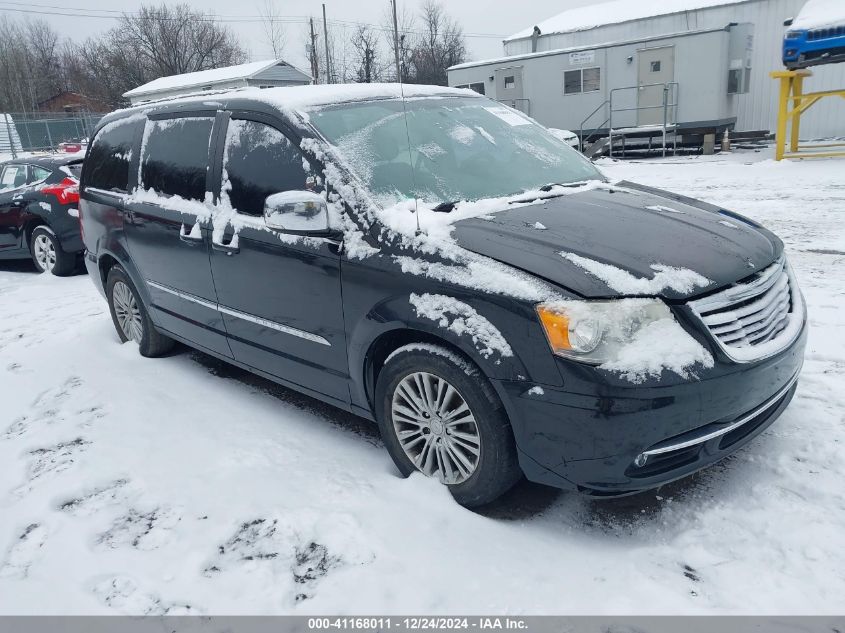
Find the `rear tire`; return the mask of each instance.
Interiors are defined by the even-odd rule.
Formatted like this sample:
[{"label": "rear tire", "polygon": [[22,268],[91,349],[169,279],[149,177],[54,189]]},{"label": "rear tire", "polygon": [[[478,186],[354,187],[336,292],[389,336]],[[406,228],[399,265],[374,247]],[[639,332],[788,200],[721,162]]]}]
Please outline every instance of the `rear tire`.
[{"label": "rear tire", "polygon": [[141,356],[154,357],[162,355],[170,351],[175,346],[175,341],[157,331],[149,317],[148,312],[135,287],[122,267],[116,265],[108,271],[106,286],[106,293],[114,326],[122,343],[131,340],[137,341]]},{"label": "rear tire", "polygon": [[39,272],[50,272],[57,276],[64,276],[73,272],[76,265],[76,256],[72,253],[68,253],[63,250],[57,237],[51,228],[44,224],[35,228],[30,237],[30,252],[34,263]]},{"label": "rear tire", "polygon": [[404,477],[418,470],[445,483],[458,504],[471,508],[486,505],[507,492],[522,477],[511,427],[503,407],[488,381],[477,367],[446,348],[429,344],[411,344],[401,348],[389,356],[379,375],[375,393],[376,413],[382,436],[391,457]]}]

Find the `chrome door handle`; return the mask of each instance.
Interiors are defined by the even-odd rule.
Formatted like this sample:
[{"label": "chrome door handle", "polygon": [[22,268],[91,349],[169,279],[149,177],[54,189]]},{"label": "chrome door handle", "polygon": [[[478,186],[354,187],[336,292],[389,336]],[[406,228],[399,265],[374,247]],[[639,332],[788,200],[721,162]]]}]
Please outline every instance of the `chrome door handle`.
[{"label": "chrome door handle", "polygon": [[191,232],[186,232],[184,223],[180,228],[180,232],[179,237],[181,241],[188,243],[197,243],[202,242],[203,238],[201,234],[197,236],[192,235]]},{"label": "chrome door handle", "polygon": [[239,253],[239,248],[236,241],[234,246],[230,240],[230,244],[225,244],[212,240],[212,249],[222,252],[229,256]]}]

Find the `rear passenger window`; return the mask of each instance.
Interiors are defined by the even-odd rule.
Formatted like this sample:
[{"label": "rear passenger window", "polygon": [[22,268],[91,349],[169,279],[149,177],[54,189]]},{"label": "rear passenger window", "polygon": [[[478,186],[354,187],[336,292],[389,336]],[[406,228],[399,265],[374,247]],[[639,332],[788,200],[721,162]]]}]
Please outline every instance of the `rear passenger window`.
[{"label": "rear passenger window", "polygon": [[39,182],[45,179],[51,175],[52,171],[36,166],[31,166],[31,175],[28,181],[32,183]]},{"label": "rear passenger window", "polygon": [[185,199],[204,200],[206,189],[206,176],[209,157],[209,147],[214,118],[210,117],[190,117],[149,121],[145,130],[141,153],[141,187],[169,196],[178,196]]},{"label": "rear passenger window", "polygon": [[17,188],[25,184],[26,180],[26,165],[9,165],[2,169],[2,175],[0,175],[0,190]]},{"label": "rear passenger window", "polygon": [[225,202],[227,198],[233,209],[243,214],[258,216],[263,214],[265,199],[272,194],[289,191],[315,190],[317,181],[299,149],[281,132],[265,124],[246,120],[231,120],[228,127],[223,160],[223,184],[221,195]]},{"label": "rear passenger window", "polygon": [[107,124],[99,131],[92,144],[86,163],[85,182],[87,186],[109,191],[128,192],[129,171],[134,143],[139,128],[143,125],[143,121],[135,118],[129,118]]}]

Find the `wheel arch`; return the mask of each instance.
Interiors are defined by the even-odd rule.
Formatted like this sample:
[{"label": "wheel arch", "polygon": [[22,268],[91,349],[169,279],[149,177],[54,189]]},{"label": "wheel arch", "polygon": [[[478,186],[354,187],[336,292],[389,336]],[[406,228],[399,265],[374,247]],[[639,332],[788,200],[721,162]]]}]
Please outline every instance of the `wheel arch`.
[{"label": "wheel arch", "polygon": [[[369,407],[374,412],[375,388],[381,371],[388,357],[398,349],[406,345],[416,343],[425,343],[438,345],[452,352],[477,367],[477,363],[458,346],[442,337],[426,331],[405,327],[398,327],[382,333],[372,341],[364,357],[363,378]],[[483,371],[479,366],[479,371]]]},{"label": "wheel arch", "polygon": [[25,221],[23,229],[24,244],[27,249],[31,250],[31,237],[36,228],[40,226],[44,226],[55,233],[55,231],[48,221],[44,217],[34,214]]}]

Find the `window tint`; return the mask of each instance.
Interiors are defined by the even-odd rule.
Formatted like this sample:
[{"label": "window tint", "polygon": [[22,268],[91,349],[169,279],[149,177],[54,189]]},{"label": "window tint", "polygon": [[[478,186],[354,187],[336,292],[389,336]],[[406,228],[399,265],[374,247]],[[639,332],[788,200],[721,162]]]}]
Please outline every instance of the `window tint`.
[{"label": "window tint", "polygon": [[206,189],[206,178],[210,140],[214,119],[210,117],[190,117],[183,118],[148,121],[142,145],[141,166],[141,184],[144,189],[152,189],[161,194],[179,196],[186,199],[204,200]]},{"label": "window tint", "polygon": [[86,163],[86,185],[104,190],[128,192],[129,169],[132,156],[132,150],[137,131],[144,122],[138,119],[129,118],[116,121],[103,127],[94,139]]},{"label": "window tint", "polygon": [[45,179],[50,176],[52,172],[49,170],[41,167],[35,166],[31,166],[31,176],[29,182],[33,183],[41,181]]},{"label": "window tint", "polygon": [[7,189],[13,189],[24,185],[26,181],[26,165],[9,165],[2,169],[2,175],[0,175],[0,191]]},{"label": "window tint", "polygon": [[243,214],[258,216],[263,214],[265,199],[272,194],[288,191],[314,190],[317,181],[299,149],[279,131],[265,124],[244,120],[230,120],[223,160],[223,188],[221,194],[224,201],[228,199],[233,208]]}]

